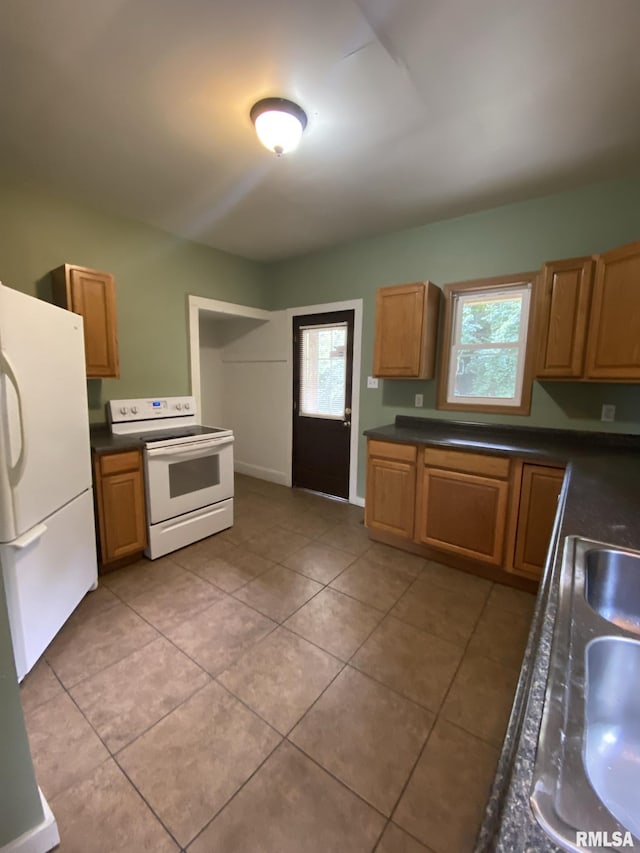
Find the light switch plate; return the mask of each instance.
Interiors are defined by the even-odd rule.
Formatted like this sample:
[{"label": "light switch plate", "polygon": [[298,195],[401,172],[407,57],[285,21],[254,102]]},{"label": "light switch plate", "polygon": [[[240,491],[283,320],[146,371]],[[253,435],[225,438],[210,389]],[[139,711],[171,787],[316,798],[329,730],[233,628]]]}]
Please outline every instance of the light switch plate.
[{"label": "light switch plate", "polygon": [[367,388],[370,389],[378,389],[379,385],[379,381],[378,377],[368,376],[367,381]]}]

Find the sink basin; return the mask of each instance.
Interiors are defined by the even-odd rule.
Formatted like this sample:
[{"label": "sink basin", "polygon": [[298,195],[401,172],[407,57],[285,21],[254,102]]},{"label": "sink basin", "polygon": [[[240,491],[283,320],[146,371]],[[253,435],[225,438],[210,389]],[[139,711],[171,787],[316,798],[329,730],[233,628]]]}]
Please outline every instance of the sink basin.
[{"label": "sink basin", "polygon": [[608,549],[595,549],[588,552],[585,559],[585,595],[590,606],[605,619],[625,630],[640,635],[640,556],[623,551]]},{"label": "sink basin", "polygon": [[554,569],[558,592],[547,683],[537,747],[530,800],[536,819],[557,845],[568,851],[601,851],[596,841],[583,842],[583,832],[611,838],[633,836],[638,850],[640,839],[640,553],[571,535],[565,539],[562,559]]},{"label": "sink basin", "polygon": [[640,838],[640,689],[640,642],[622,637],[603,637],[590,642],[586,649],[585,740],[584,761],[590,783],[601,800],[619,822]]}]

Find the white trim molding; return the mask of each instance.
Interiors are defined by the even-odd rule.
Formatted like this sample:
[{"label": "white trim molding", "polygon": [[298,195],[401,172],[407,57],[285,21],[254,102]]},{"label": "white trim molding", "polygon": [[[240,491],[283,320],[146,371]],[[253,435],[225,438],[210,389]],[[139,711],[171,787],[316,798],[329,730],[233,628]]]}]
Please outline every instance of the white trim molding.
[{"label": "white trim molding", "polygon": [[38,788],[44,816],[40,824],[15,839],[0,847],[0,853],[47,853],[60,844],[60,838],[55,818],[41,790]]},{"label": "white trim molding", "polygon": [[[363,299],[336,302],[296,307],[287,309],[288,321],[289,383],[293,395],[293,317],[308,314],[319,314],[350,310],[354,310],[354,337],[353,344],[351,426],[349,488],[349,502],[360,506],[364,506],[364,499],[357,497],[360,387],[361,355],[362,343]],[[290,466],[289,473],[289,485],[292,481],[293,429],[292,419],[289,411],[287,424]]]}]

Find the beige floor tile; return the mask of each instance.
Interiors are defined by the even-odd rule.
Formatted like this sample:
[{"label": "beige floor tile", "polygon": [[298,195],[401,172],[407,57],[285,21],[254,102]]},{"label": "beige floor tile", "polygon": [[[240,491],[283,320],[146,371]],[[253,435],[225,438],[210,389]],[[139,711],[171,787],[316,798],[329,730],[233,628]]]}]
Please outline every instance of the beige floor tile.
[{"label": "beige floor tile", "polygon": [[88,776],[55,798],[50,804],[55,815],[61,839],[60,853],[149,853],[170,853],[179,849],[113,760],[109,760],[102,764]]},{"label": "beige floor tile", "polygon": [[245,546],[248,550],[276,562],[280,562],[310,543],[310,538],[280,527],[272,527],[271,529],[253,536],[246,541]]},{"label": "beige floor tile", "polygon": [[284,513],[279,521],[279,525],[283,528],[302,535],[312,539],[317,538],[326,532],[330,528],[330,523],[313,509],[305,509],[300,511]]},{"label": "beige floor tile", "polygon": [[196,841],[189,849],[189,853],[290,853],[370,853],[384,825],[384,818],[291,745],[285,742]]},{"label": "beige floor tile", "polygon": [[109,609],[121,601],[103,584],[101,579],[100,584],[96,590],[90,591],[85,595],[74,611],[71,618],[76,621],[80,621],[84,619],[92,619],[97,615]]},{"label": "beige floor tile", "polygon": [[393,608],[392,615],[420,629],[444,638],[465,647],[485,604],[488,590],[475,588],[453,591],[437,584],[429,578],[423,576],[418,578]]},{"label": "beige floor tile", "polygon": [[437,712],[452,681],[462,655],[460,647],[440,638],[427,633],[387,616],[352,659],[352,665],[432,711]]},{"label": "beige floor tile", "polygon": [[469,642],[469,650],[489,658],[506,666],[520,669],[530,627],[530,618],[504,609],[495,601],[487,604]]},{"label": "beige floor tile", "polygon": [[337,549],[321,543],[311,543],[281,562],[286,566],[307,576],[323,584],[327,584],[331,581],[356,559],[355,555]]},{"label": "beige floor tile", "polygon": [[273,750],[281,738],[274,731],[218,684],[211,682],[121,752],[118,761],[141,794],[182,846],[188,844]]},{"label": "beige floor tile", "polygon": [[502,743],[512,704],[517,680],[517,672],[511,667],[506,667],[472,652],[468,652],[463,659],[441,711],[441,716],[471,733],[499,747]]},{"label": "beige floor tile", "polygon": [[119,604],[89,620],[77,623],[72,619],[64,627],[51,644],[45,654],[46,659],[58,677],[67,688],[120,660],[150,642],[158,636],[157,632],[127,606]]},{"label": "beige floor tile", "polygon": [[498,751],[491,746],[443,720],[438,720],[406,789],[394,814],[394,821],[437,853],[471,853],[481,821],[497,763]]},{"label": "beige floor tile", "polygon": [[209,676],[164,638],[159,638],[138,651],[70,689],[72,697],[110,750],[116,753],[209,681]]},{"label": "beige floor tile", "polygon": [[331,527],[320,539],[323,543],[358,556],[363,555],[370,547],[372,543],[365,528],[354,524],[344,523],[339,523]]},{"label": "beige floor tile", "polygon": [[424,558],[378,542],[373,542],[366,555],[368,560],[379,563],[386,566],[403,570],[415,577],[419,575],[425,567],[427,562]]},{"label": "beige floor tile", "polygon": [[494,584],[489,597],[489,603],[529,620],[532,618],[536,599],[533,594],[519,590],[500,584]]},{"label": "beige floor tile", "polygon": [[63,693],[64,689],[43,657],[24,679],[20,687],[20,697],[24,713],[28,714],[38,706]]},{"label": "beige floor tile", "polygon": [[430,853],[428,849],[397,826],[391,822],[387,826],[380,842],[376,849],[376,853]]},{"label": "beige floor tile", "polygon": [[346,661],[352,656],[382,618],[381,612],[333,589],[327,588],[319,593],[286,621],[286,627],[341,659]]},{"label": "beige floor tile", "polygon": [[330,686],[291,733],[290,740],[384,814],[390,815],[426,739],[434,719],[434,715],[348,666]]},{"label": "beige floor tile", "polygon": [[414,578],[404,570],[383,566],[364,557],[358,559],[341,574],[330,583],[332,587],[378,609],[385,611],[392,607],[411,584]]},{"label": "beige floor tile", "polygon": [[240,546],[245,546],[249,539],[256,536],[265,535],[275,526],[271,520],[262,520],[251,517],[242,517],[234,520],[233,526],[217,534],[215,538],[223,542],[228,542]]},{"label": "beige floor tile", "polygon": [[276,566],[235,592],[234,596],[274,620],[279,622],[283,621],[315,594],[322,589],[322,585],[282,566]]},{"label": "beige floor tile", "polygon": [[474,593],[484,592],[486,597],[492,587],[492,583],[486,579],[473,574],[457,570],[445,565],[432,561],[427,561],[424,571],[423,577],[438,585],[455,592]]},{"label": "beige floor tile", "polygon": [[154,560],[142,559],[126,567],[101,576],[100,583],[104,585],[122,600],[127,602],[141,594],[150,591],[158,586],[162,587],[168,582],[182,575],[183,571],[171,557],[165,557]]},{"label": "beige floor tile", "polygon": [[229,596],[192,617],[175,628],[168,631],[167,637],[214,677],[230,666],[244,653],[276,627],[276,623],[244,604]]},{"label": "beige floor tile", "polygon": [[286,734],[307,710],[340,670],[341,662],[284,628],[280,628],[258,644],[229,669],[219,676],[218,680],[282,734]]},{"label": "beige floor tile", "polygon": [[129,602],[129,606],[161,632],[165,632],[175,627],[216,602],[222,600],[225,594],[209,583],[190,572],[185,572],[181,575],[169,581],[164,586],[155,588],[136,597]]},{"label": "beige floor tile", "polygon": [[68,695],[64,693],[37,708],[26,717],[27,728],[36,777],[45,797],[49,800],[88,774],[109,757],[108,751]]},{"label": "beige floor tile", "polygon": [[237,546],[227,542],[218,543],[214,549],[209,548],[206,539],[200,549],[186,553],[188,549],[178,553],[175,558],[180,564],[208,582],[212,583],[229,594],[274,566],[274,562],[249,551],[241,546]]}]

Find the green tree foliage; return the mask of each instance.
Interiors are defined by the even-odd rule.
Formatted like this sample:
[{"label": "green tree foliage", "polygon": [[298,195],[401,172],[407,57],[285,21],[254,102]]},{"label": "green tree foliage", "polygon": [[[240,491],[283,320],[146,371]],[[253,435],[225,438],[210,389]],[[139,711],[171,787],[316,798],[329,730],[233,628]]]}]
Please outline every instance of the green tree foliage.
[{"label": "green tree foliage", "polygon": [[[514,347],[500,347],[494,345],[519,341],[522,300],[518,298],[469,302],[463,305],[461,324],[460,348],[458,352],[455,392],[457,396],[511,398],[515,395],[518,352]],[[487,347],[464,349],[468,344],[487,344]]]}]

